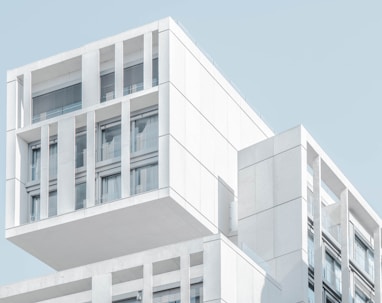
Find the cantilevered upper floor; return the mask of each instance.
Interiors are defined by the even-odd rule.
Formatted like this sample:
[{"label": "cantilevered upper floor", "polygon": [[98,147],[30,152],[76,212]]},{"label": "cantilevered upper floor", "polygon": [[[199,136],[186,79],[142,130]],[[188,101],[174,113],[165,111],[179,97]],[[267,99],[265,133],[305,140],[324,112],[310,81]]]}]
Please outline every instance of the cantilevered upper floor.
[{"label": "cantilevered upper floor", "polygon": [[237,151],[273,135],[271,131],[171,18],[167,18],[85,46],[9,71],[8,76],[7,115],[6,238],[56,269],[64,269],[203,236],[220,231],[233,239],[236,235],[235,224],[229,214],[237,199]]}]

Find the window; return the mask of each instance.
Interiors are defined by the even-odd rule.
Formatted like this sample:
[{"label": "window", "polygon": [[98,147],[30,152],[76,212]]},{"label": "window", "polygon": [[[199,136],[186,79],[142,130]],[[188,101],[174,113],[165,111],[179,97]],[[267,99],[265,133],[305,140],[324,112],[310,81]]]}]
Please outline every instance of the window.
[{"label": "window", "polygon": [[158,187],[158,163],[154,163],[140,167],[132,169],[130,173],[130,177],[131,195],[137,194],[155,189]]},{"label": "window", "polygon": [[373,301],[361,291],[357,289],[355,293],[354,303],[372,303]]},{"label": "window", "polygon": [[53,140],[55,141],[51,141],[49,148],[49,175],[50,179],[56,179],[57,177],[57,140]]},{"label": "window", "polygon": [[355,237],[354,248],[354,260],[356,264],[360,269],[366,273],[373,279],[374,279],[374,254],[371,248],[369,247],[356,235]]},{"label": "window", "polygon": [[308,232],[308,261],[309,267],[314,268],[314,238],[312,233],[310,232]]},{"label": "window", "polygon": [[30,172],[30,180],[33,181],[38,181],[40,180],[41,162],[41,153],[40,144],[36,144],[38,145],[31,145],[30,148],[31,159]]},{"label": "window", "polygon": [[120,157],[121,153],[121,127],[120,122],[116,122],[107,124],[101,126],[101,161],[115,158]]},{"label": "window", "polygon": [[324,280],[336,291],[340,293],[341,293],[341,269],[340,264],[336,261],[334,257],[328,253],[326,253],[325,258],[324,270],[323,275],[324,273]]},{"label": "window", "polygon": [[139,63],[139,64],[124,68],[124,95],[126,95],[139,91],[143,90],[143,63]]},{"label": "window", "polygon": [[85,166],[86,164],[86,148],[87,144],[86,141],[87,139],[86,132],[81,132],[76,135],[76,146],[75,144],[76,152],[76,168],[80,168]]},{"label": "window", "polygon": [[57,191],[53,191],[49,192],[49,201],[48,210],[48,217],[52,217],[57,215]]},{"label": "window", "polygon": [[180,303],[180,288],[172,288],[174,289],[165,290],[153,293],[153,303]]},{"label": "window", "polygon": [[153,87],[158,85],[159,81],[158,76],[158,58],[154,58],[152,62],[152,77],[153,77],[152,81],[152,85]]},{"label": "window", "polygon": [[202,283],[199,283],[191,285],[190,292],[190,303],[199,303],[203,302],[203,285]]},{"label": "window", "polygon": [[37,96],[33,97],[33,116],[32,121],[33,123],[41,121],[73,111],[81,108],[82,91],[82,87],[81,82],[77,84],[73,85],[53,91]]},{"label": "window", "polygon": [[29,208],[29,222],[34,222],[39,220],[40,218],[40,196],[38,195],[34,195],[32,196],[31,196]]},{"label": "window", "polygon": [[308,216],[313,219],[314,213],[314,207],[313,200],[314,198],[312,190],[309,187],[307,190],[307,204]]},{"label": "window", "polygon": [[76,193],[75,202],[75,210],[81,209],[85,207],[86,205],[86,183],[84,182],[82,183],[76,184],[76,186],[75,191],[76,189],[75,195]]},{"label": "window", "polygon": [[313,303],[315,302],[314,287],[312,283],[309,283],[308,294],[308,303]]},{"label": "window", "polygon": [[325,293],[324,300],[325,303],[340,303],[340,301],[334,298],[334,297],[327,293]]},{"label": "window", "polygon": [[153,112],[146,115],[139,115],[139,118],[133,117],[131,124],[131,152],[133,156],[158,150],[158,116],[156,112]]},{"label": "window", "polygon": [[103,102],[114,99],[115,76],[115,75],[114,71],[113,72],[102,75],[101,76],[101,102]]},{"label": "window", "polygon": [[115,174],[107,176],[101,178],[101,203],[104,203],[119,199],[121,195],[121,177],[120,173],[116,174]]}]

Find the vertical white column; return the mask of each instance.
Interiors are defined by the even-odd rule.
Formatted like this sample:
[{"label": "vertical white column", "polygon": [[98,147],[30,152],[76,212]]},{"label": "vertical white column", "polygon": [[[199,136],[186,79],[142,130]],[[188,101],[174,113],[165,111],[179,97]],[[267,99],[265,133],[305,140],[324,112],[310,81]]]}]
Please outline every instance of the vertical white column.
[{"label": "vertical white column", "polygon": [[144,264],[143,271],[143,298],[142,303],[152,303],[153,297],[153,278],[152,263],[146,263],[148,264]]},{"label": "vertical white column", "polygon": [[32,108],[32,85],[31,72],[26,72],[24,75],[24,82],[23,86],[24,90],[23,92],[24,96],[23,95],[24,109],[24,125],[27,126],[31,124]]},{"label": "vertical white column", "polygon": [[313,222],[314,228],[314,268],[315,272],[314,276],[315,298],[315,302],[322,302],[322,291],[323,283],[322,279],[323,273],[323,255],[322,232],[322,226],[321,217],[322,219],[321,211],[322,213],[321,204],[321,160],[319,156],[317,156],[313,163],[313,198],[314,218]]},{"label": "vertical white column", "polygon": [[[203,296],[204,302],[222,302],[222,269],[221,258],[222,254],[221,249],[221,243],[220,238],[214,240],[203,243]],[[230,287],[234,287],[231,284]]]},{"label": "vertical white column", "polygon": [[340,196],[341,210],[341,265],[342,287],[342,302],[347,303],[351,303],[350,283],[349,252],[349,240],[348,242],[349,234],[349,222],[348,199],[348,189],[344,189]]},{"label": "vertical white column", "polygon": [[180,257],[180,270],[181,278],[180,276],[181,281],[180,281],[181,301],[183,303],[190,303],[190,257],[189,255],[185,255]]},{"label": "vertical white column", "polygon": [[95,127],[96,127],[95,122],[95,113],[96,112],[92,111],[87,113],[87,145],[86,150],[87,148],[86,172],[86,207],[90,207],[95,205],[95,173],[96,151],[96,137],[95,139],[96,134]]},{"label": "vertical white column", "polygon": [[126,100],[122,102],[121,117],[121,138],[122,136],[121,143],[121,178],[122,190],[121,194],[122,198],[128,197],[130,194],[130,100]]},{"label": "vertical white column", "polygon": [[144,68],[144,89],[147,89],[152,87],[152,32],[149,32],[144,34],[144,57],[143,55],[144,60],[143,64]]},{"label": "vertical white column", "polygon": [[48,208],[49,186],[49,143],[50,139],[49,130],[49,125],[43,125],[41,128],[41,138],[40,149],[41,163],[40,186],[40,219],[48,218]]},{"label": "vertical white column", "polygon": [[99,49],[88,53],[85,53],[82,57],[82,107],[85,108],[100,102],[100,70]]},{"label": "vertical white column", "polygon": [[115,43],[115,98],[118,98],[123,96],[123,79],[124,65],[124,61],[123,42],[122,41]]},{"label": "vertical white column", "polygon": [[17,97],[17,82],[18,81],[14,80],[7,83],[7,104],[6,109],[7,119],[6,124],[7,122],[6,129],[8,131],[13,130],[16,128],[17,118],[18,116],[16,111],[17,111],[18,98]]},{"label": "vertical white column", "polygon": [[382,281],[381,272],[381,228],[379,225],[376,230],[374,232],[374,266],[375,274],[374,272],[375,278],[374,277],[375,282],[374,284],[375,286],[375,298],[374,302],[382,302],[382,292],[381,285]]},{"label": "vertical white column", "polygon": [[60,119],[58,122],[58,169],[57,192],[58,198],[57,202],[58,210],[58,214],[68,213],[66,212],[74,211],[75,207],[75,117],[71,117],[66,119]]},{"label": "vertical white column", "polygon": [[112,277],[111,273],[107,273],[109,274],[97,275],[92,277],[92,303],[112,303]]}]

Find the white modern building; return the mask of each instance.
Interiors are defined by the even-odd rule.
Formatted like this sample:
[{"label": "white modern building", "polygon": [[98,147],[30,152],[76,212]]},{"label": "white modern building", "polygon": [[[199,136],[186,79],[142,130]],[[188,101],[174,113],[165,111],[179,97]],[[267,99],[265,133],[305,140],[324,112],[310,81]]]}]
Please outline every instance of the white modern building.
[{"label": "white modern building", "polygon": [[276,136],[170,17],[10,71],[7,76],[7,103],[6,238],[56,270],[52,275],[0,287],[0,303],[62,302],[105,303],[117,302],[170,303],[223,302],[227,303],[322,302],[381,302],[381,220],[303,127],[297,127]]}]

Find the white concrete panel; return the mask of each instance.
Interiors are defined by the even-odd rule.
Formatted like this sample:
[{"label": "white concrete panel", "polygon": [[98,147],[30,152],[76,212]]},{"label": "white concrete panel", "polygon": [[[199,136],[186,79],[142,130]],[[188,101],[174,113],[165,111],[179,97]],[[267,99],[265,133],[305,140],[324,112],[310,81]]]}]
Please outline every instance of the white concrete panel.
[{"label": "white concrete panel", "polygon": [[226,182],[234,190],[235,194],[236,197],[238,193],[238,183],[237,178],[238,180],[237,157],[237,151],[231,146],[233,145],[227,144],[228,147],[227,152],[228,150],[227,160],[226,165],[227,163],[228,174]]},{"label": "white concrete panel", "polygon": [[186,77],[185,84],[185,95],[190,102],[200,111],[201,94],[200,96],[200,69],[203,68],[198,60],[187,50],[186,52],[185,61],[186,70],[185,79]]},{"label": "white concrete panel", "polygon": [[201,165],[190,153],[186,152],[185,155],[185,171],[181,173],[185,174],[185,196],[187,201],[192,204],[193,207],[200,210],[201,206],[200,204],[201,196]]},{"label": "white concrete panel", "polygon": [[92,277],[92,303],[111,303],[112,301],[112,277],[111,272],[107,274],[97,275]]},{"label": "white concrete panel", "polygon": [[170,79],[169,79],[172,84],[176,86],[179,91],[184,92],[185,90],[185,53],[186,51],[184,46],[173,33],[170,33],[169,38],[169,52],[171,55],[169,58],[170,71],[169,75]]},{"label": "white concrete panel", "polygon": [[221,265],[222,263],[221,272],[221,283],[222,287],[221,292],[221,298],[226,302],[235,303],[240,301],[236,301],[237,289],[236,291],[237,283],[237,254],[233,250],[223,243],[222,242],[221,251]]},{"label": "white concrete panel", "polygon": [[276,280],[282,285],[283,293],[282,291],[283,302],[303,302],[307,297],[307,292],[308,270],[307,266],[304,262],[302,256],[302,250],[282,256],[277,258],[277,267]]},{"label": "white concrete panel", "polygon": [[143,298],[142,303],[152,303],[153,299],[153,272],[152,263],[148,263],[143,265]]},{"label": "white concrete panel", "polygon": [[240,145],[240,125],[238,121],[240,120],[240,109],[236,103],[230,98],[228,97],[226,102],[227,102],[227,138],[236,149],[239,149]]},{"label": "white concrete panel", "polygon": [[123,155],[121,158],[121,197],[124,198],[130,196],[130,100],[128,99],[122,102],[121,111],[121,155]]},{"label": "white concrete panel", "polygon": [[229,97],[219,84],[215,81],[214,80],[214,85],[212,89],[214,90],[214,94],[213,98],[214,100],[213,123],[214,125],[225,138],[228,138],[228,106],[227,104],[229,100]]},{"label": "white concrete panel", "polygon": [[48,218],[48,206],[49,184],[49,146],[50,138],[49,125],[43,125],[41,128],[41,159],[45,159],[45,161],[41,161],[40,187],[40,219]]},{"label": "white concrete panel", "polygon": [[275,204],[278,204],[295,199],[302,196],[301,179],[302,170],[301,155],[301,148],[294,148],[283,153],[279,154],[274,157],[274,181],[275,197],[274,195]]},{"label": "white concrete panel", "polygon": [[82,59],[82,108],[86,108],[99,103],[100,101],[100,71],[99,50],[95,50],[90,52],[83,54]]},{"label": "white concrete panel", "polygon": [[118,41],[115,45],[115,97],[118,98],[123,96],[123,83],[124,63],[123,41]]},{"label": "white concrete panel", "polygon": [[86,123],[87,127],[86,129],[87,133],[87,153],[86,172],[87,170],[86,179],[86,202],[87,200],[86,207],[95,206],[95,168],[96,154],[96,150],[95,129],[96,125],[95,124],[95,111],[91,111],[87,113],[87,119]]},{"label": "white concrete panel", "polygon": [[68,213],[66,212],[74,211],[75,207],[75,117],[70,117],[65,119],[60,119],[58,122],[58,169],[57,192],[58,198],[57,202],[58,208],[58,214]]},{"label": "white concrete panel", "polygon": [[198,111],[190,103],[186,101],[185,104],[185,144],[187,149],[198,159],[200,159],[200,153],[203,152],[200,142],[201,131],[201,119],[203,119]]},{"label": "white concrete panel", "polygon": [[180,269],[181,275],[180,279],[181,297],[181,302],[188,303],[190,303],[190,255],[180,256]]},{"label": "white concrete panel", "polygon": [[158,105],[158,117],[159,121],[158,128],[158,132],[159,136],[161,136],[169,134],[170,128],[170,97],[173,98],[172,89],[170,94],[170,87],[169,83],[159,84]]},{"label": "white concrete panel", "polygon": [[7,131],[12,130],[16,128],[17,118],[16,112],[18,100],[17,99],[17,82],[15,79],[14,81],[8,82],[7,85],[7,99],[6,112],[7,116],[6,123],[7,123],[6,127]]},{"label": "white concrete panel", "polygon": [[217,180],[209,171],[202,167],[201,170],[201,176],[200,180],[201,186],[201,200],[200,204],[201,204],[200,208],[202,213],[206,218],[217,226],[217,190],[218,186],[217,184]]},{"label": "white concrete panel", "polygon": [[16,139],[15,161],[15,177],[25,184],[28,180],[29,176],[29,147],[27,142],[23,140],[20,136],[17,136]]},{"label": "white concrete panel", "polygon": [[275,216],[274,218],[275,230],[274,234],[275,256],[280,256],[294,251],[303,249],[303,238],[302,238],[304,234],[303,229],[306,230],[307,225],[303,225],[302,216],[302,199],[299,199],[277,206],[274,211]]},{"label": "white concrete panel", "polygon": [[207,167],[212,173],[216,175],[215,170],[215,156],[218,150],[217,142],[217,138],[218,134],[215,129],[211,127],[211,125],[204,119],[200,119],[201,126],[201,130],[203,130],[200,135],[201,136],[200,141],[200,145],[201,150],[200,157],[201,161],[205,167]]},{"label": "white concrete panel", "polygon": [[256,164],[256,174],[255,178],[256,182],[255,191],[255,211],[257,212],[262,211],[268,209],[272,207],[274,203],[274,194],[275,196],[274,189],[275,191],[274,184],[274,162],[273,157],[269,159],[265,160]]},{"label": "white concrete panel", "polygon": [[166,30],[164,31],[160,31],[158,35],[158,42],[159,46],[158,53],[158,68],[159,84],[165,83],[169,81],[170,63],[169,54],[170,56],[170,39],[169,37],[170,31]]},{"label": "white concrete panel", "polygon": [[244,149],[239,151],[239,162],[238,166],[240,170],[248,166],[266,159],[272,157],[274,154],[274,137],[271,138],[267,139],[266,139],[254,145],[252,145]]},{"label": "white concrete panel", "polygon": [[16,169],[16,137],[15,130],[11,130],[13,131],[7,131],[6,136],[6,178],[7,180],[13,178],[15,178],[16,174],[15,167]]},{"label": "white concrete panel", "polygon": [[214,79],[211,76],[205,69],[201,68],[200,73],[200,94],[201,98],[200,103],[200,110],[203,116],[208,120],[212,122],[213,120],[215,107],[214,102],[214,92],[212,88],[214,87],[215,83]]},{"label": "white concrete panel", "polygon": [[16,200],[16,183],[15,185],[16,180],[14,179],[9,179],[7,180],[6,180],[5,207],[5,229],[10,228],[15,226],[16,224],[16,203],[20,204],[20,199]]},{"label": "white concrete panel", "polygon": [[170,187],[174,189],[177,193],[183,197],[185,197],[185,165],[186,157],[184,148],[177,143],[174,139],[170,138],[170,145],[169,143],[170,149]]},{"label": "white concrete panel", "polygon": [[169,120],[170,130],[171,135],[177,139],[181,144],[185,145],[186,131],[186,100],[181,94],[175,87],[171,85],[170,88],[169,112],[169,117],[168,115]]},{"label": "white concrete panel", "polygon": [[214,241],[205,242],[203,246],[203,298],[204,302],[215,302],[212,300],[220,300],[216,302],[220,302],[221,294],[223,286],[221,282],[222,273],[221,258],[221,243],[218,239]]},{"label": "white concrete panel", "polygon": [[[237,282],[236,280],[237,288],[237,302],[249,302],[247,303],[256,302],[262,302],[260,301],[255,301],[254,299],[255,292],[261,293],[261,282],[259,283],[260,285],[254,285],[254,269],[250,266],[248,262],[247,262],[241,258],[237,258],[237,267],[236,272]],[[259,298],[259,296],[256,297]]]},{"label": "white concrete panel", "polygon": [[260,129],[248,116],[245,111],[241,111],[240,114],[240,147],[237,149],[242,149],[247,147],[260,141],[266,138],[264,134]]},{"label": "white concrete panel", "polygon": [[246,218],[239,221],[239,243],[242,242],[246,244],[259,258],[265,261],[272,259],[274,256],[274,211],[275,210],[271,209],[260,213]]},{"label": "white concrete panel", "polygon": [[169,182],[170,156],[169,139],[169,135],[165,135],[167,136],[163,136],[159,137],[159,141],[158,143],[159,147],[158,156],[158,187],[161,189],[169,186]]},{"label": "white concrete panel", "polygon": [[144,34],[144,53],[143,57],[144,75],[144,89],[148,89],[152,87],[152,57],[153,59],[152,52],[153,54],[152,45],[152,33],[151,31]]},{"label": "white concrete panel", "polygon": [[[273,301],[267,300],[267,294],[265,293],[266,281],[266,280],[263,275],[259,274],[257,271],[253,271],[253,278],[251,282],[252,282],[252,290],[253,294],[252,297],[252,301],[248,301],[246,300],[242,301],[238,300],[238,302],[249,302],[253,303],[262,302],[268,303],[279,302],[277,301]],[[247,282],[243,281],[241,283],[245,283]],[[239,287],[240,285],[241,284],[239,282]]]},{"label": "white concrete panel", "polygon": [[32,72],[28,71],[24,73],[23,87],[24,89],[23,94],[24,94],[23,98],[24,106],[24,126],[28,126],[31,124],[32,110],[32,78],[31,73]]},{"label": "white concrete panel", "polygon": [[216,148],[215,151],[215,176],[220,177],[225,180],[228,180],[228,168],[226,164],[227,164],[228,156],[228,144],[227,142],[222,136],[218,135],[215,139]]},{"label": "white concrete panel", "polygon": [[297,146],[301,145],[301,127],[295,127],[274,137],[274,154],[278,154],[293,148]]},{"label": "white concrete panel", "polygon": [[256,203],[255,199],[256,189],[256,167],[257,166],[253,165],[241,170],[240,171],[238,177],[238,181],[240,185],[239,188],[238,195],[239,199],[238,200],[238,212],[239,220],[255,213],[255,209]]}]

